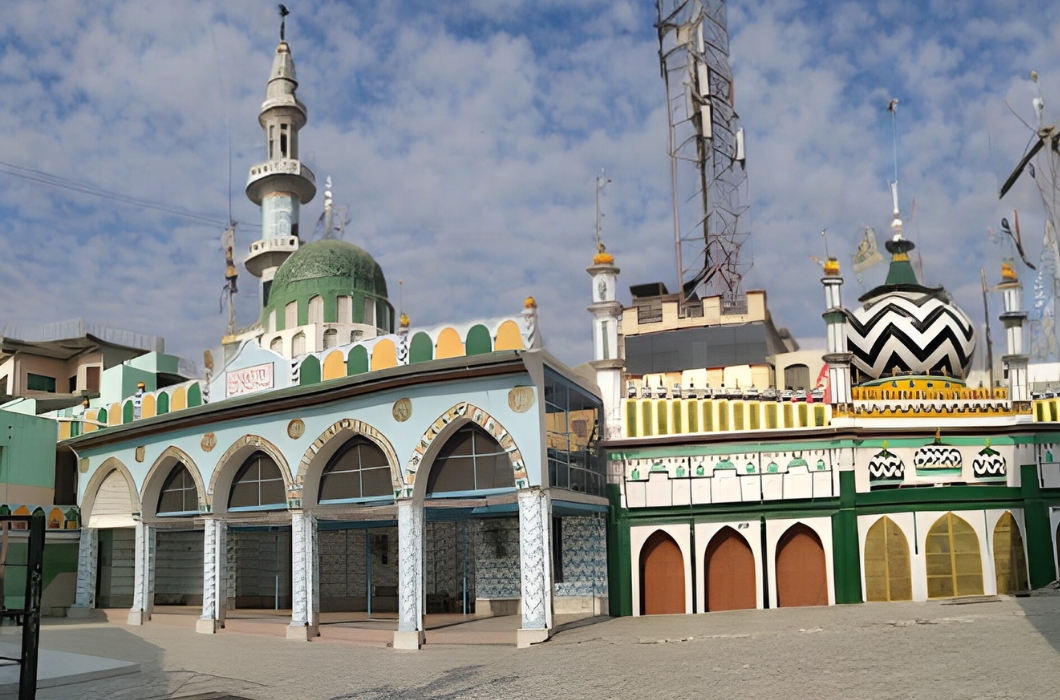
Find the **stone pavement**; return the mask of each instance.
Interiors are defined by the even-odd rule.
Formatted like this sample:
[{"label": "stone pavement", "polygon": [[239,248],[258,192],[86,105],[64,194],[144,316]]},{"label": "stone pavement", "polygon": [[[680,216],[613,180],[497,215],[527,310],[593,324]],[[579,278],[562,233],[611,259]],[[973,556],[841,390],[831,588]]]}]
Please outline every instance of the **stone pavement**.
[{"label": "stone pavement", "polygon": [[40,691],[38,698],[145,700],[222,692],[253,700],[304,698],[325,700],[451,698],[701,698],[706,697],[803,698],[1045,698],[1060,695],[1060,595],[1053,591],[1026,598],[1003,597],[971,603],[898,603],[614,619],[561,632],[548,642],[523,651],[508,646],[435,646],[409,652],[332,642],[297,643],[275,637],[227,632],[207,637],[186,629],[148,623],[143,628],[96,622],[52,621],[41,630],[43,648],[100,655],[141,663],[142,673]]}]

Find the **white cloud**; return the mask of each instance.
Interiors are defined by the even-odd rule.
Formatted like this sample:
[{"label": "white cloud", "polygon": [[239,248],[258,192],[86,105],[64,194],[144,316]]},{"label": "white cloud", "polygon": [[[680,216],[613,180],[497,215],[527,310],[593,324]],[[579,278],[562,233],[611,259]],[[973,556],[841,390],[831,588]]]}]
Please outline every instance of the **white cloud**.
[{"label": "white cloud", "polygon": [[[593,182],[602,166],[614,180],[605,195],[605,239],[622,270],[621,286],[658,280],[675,287],[663,93],[651,3],[593,1],[500,3],[322,3],[288,18],[288,31],[310,120],[301,138],[302,156],[322,179],[333,176],[337,201],[351,208],[347,238],[371,252],[384,267],[394,302],[404,279],[404,304],[416,325],[518,312],[527,294],[537,297],[550,350],[575,365],[589,354],[588,278],[583,271],[593,252]],[[215,217],[219,225],[196,222],[0,174],[0,283],[19,292],[2,296],[0,322],[45,322],[73,316],[167,337],[169,350],[193,358],[217,342],[225,323],[216,306],[224,272],[218,240],[228,207],[229,137],[233,167],[233,209],[242,249],[258,234],[259,213],[241,192],[247,168],[265,157],[257,118],[277,36],[275,11],[250,2],[112,3],[13,0],[5,8],[6,28],[0,30],[0,160]],[[824,253],[819,231],[827,227],[829,249],[847,263],[865,223],[887,235],[892,155],[886,100],[899,96],[901,192],[908,233],[920,246],[927,283],[945,284],[974,319],[980,316],[978,268],[994,279],[1003,249],[989,244],[985,230],[1017,205],[1031,254],[1040,248],[1041,207],[1027,182],[998,204],[996,187],[1021,154],[1029,136],[1004,103],[1030,118],[1028,70],[1039,69],[1048,100],[1060,103],[1060,25],[1033,19],[1048,16],[1049,4],[951,3],[812,3],[795,0],[750,0],[729,4],[737,104],[747,135],[753,264],[746,287],[767,289],[774,317],[800,338],[822,335],[819,270],[809,257]],[[244,273],[238,302],[241,322],[257,316],[255,280]],[[303,231],[310,230],[320,211],[320,198],[303,209]],[[861,292],[848,273],[847,302]]]}]

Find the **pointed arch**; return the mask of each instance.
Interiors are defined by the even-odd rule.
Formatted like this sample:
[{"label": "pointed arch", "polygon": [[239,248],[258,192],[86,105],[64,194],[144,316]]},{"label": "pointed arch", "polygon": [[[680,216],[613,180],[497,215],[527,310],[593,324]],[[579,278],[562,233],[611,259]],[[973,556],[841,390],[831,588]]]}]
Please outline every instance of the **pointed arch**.
[{"label": "pointed arch", "polygon": [[870,527],[866,535],[864,548],[865,598],[866,602],[905,601],[912,600],[912,588],[911,563],[908,542],[900,527],[887,516],[882,516]]},{"label": "pointed arch", "polygon": [[[133,519],[141,510],[139,497],[132,474],[126,466],[115,457],[108,457],[97,469],[87,483],[81,503],[82,523],[87,527],[97,527],[131,526],[135,524]],[[107,517],[107,523],[92,523],[93,514],[96,509],[101,487],[112,476],[123,481],[128,490],[129,508],[128,521],[116,525],[111,522],[111,518]],[[113,512],[115,503],[100,503],[99,515],[103,517],[110,516],[116,521],[119,515]],[[119,497],[123,492],[114,488],[121,482],[111,482],[105,491]]]},{"label": "pointed arch", "polygon": [[402,475],[404,483],[403,495],[422,501],[426,494],[427,473],[423,473],[423,478],[417,479],[417,473],[423,465],[432,465],[441,448],[458,429],[469,422],[477,424],[493,437],[501,446],[507,454],[513,470],[516,488],[523,489],[530,485],[521,452],[510,433],[498,420],[482,409],[470,403],[460,402],[438,417],[418,441],[412,455],[406,464]]},{"label": "pointed arch", "polygon": [[819,537],[813,529],[802,523],[796,523],[789,528],[780,539],[777,545],[775,565],[777,597],[778,607],[789,607],[829,605],[827,572],[824,549]]},{"label": "pointed arch", "polygon": [[513,320],[509,319],[500,324],[496,335],[495,350],[499,351],[504,350],[518,350],[525,349],[525,347],[519,326]]},{"label": "pointed arch", "polygon": [[682,614],[686,612],[684,557],[678,544],[666,531],[658,530],[647,539],[641,549],[639,560],[640,588],[640,615],[665,614]]},{"label": "pointed arch", "polygon": [[757,587],[755,557],[745,538],[732,527],[726,526],[717,532],[712,538],[706,549],[704,560],[704,573],[706,610],[711,612],[727,610],[752,609],[757,608]]},{"label": "pointed arch", "polygon": [[179,448],[171,445],[165,448],[149,469],[144,481],[140,496],[143,507],[142,512],[144,517],[152,517],[156,515],[158,500],[165,482],[175,466],[179,463],[184,465],[195,483],[198,499],[198,508],[200,512],[209,510],[205,486],[198,466],[188,454]]},{"label": "pointed arch", "polygon": [[187,407],[193,407],[202,405],[202,392],[199,382],[195,382],[190,384],[187,390]]},{"label": "pointed arch", "polygon": [[[207,494],[207,498],[213,512],[218,513],[227,512],[227,507],[229,492],[237,472],[246,460],[255,452],[260,451],[270,457],[279,468],[284,480],[288,502],[301,500],[301,491],[294,488],[294,484],[288,463],[282,452],[271,442],[257,435],[250,434],[240,437],[228,448],[218,461],[213,473]],[[221,494],[219,499],[216,494]]]},{"label": "pointed arch", "polygon": [[367,350],[364,345],[357,345],[349,351],[347,359],[347,376],[351,376],[368,372],[369,370],[369,360]]},{"label": "pointed arch", "polygon": [[157,405],[157,415],[163,415],[168,413],[170,409],[170,401],[169,392],[163,391],[158,394]]},{"label": "pointed arch", "polygon": [[997,593],[1001,594],[1029,590],[1027,563],[1020,529],[1011,512],[1006,511],[999,519],[994,528],[992,541]]},{"label": "pointed arch", "polygon": [[948,511],[933,524],[927,535],[925,545],[928,598],[942,598],[971,595],[982,595],[984,591],[979,539],[973,528],[963,519]]},{"label": "pointed arch", "polygon": [[321,368],[320,363],[316,356],[312,355],[306,355],[302,361],[299,368],[299,385],[304,386],[319,383],[321,380]]},{"label": "pointed arch", "polygon": [[393,341],[388,338],[383,338],[376,343],[372,348],[371,361],[370,366],[373,371],[397,366],[397,351]]},{"label": "pointed arch", "polygon": [[492,338],[487,328],[481,324],[476,324],[469,329],[465,341],[465,352],[468,356],[480,354],[484,354],[492,352]]},{"label": "pointed arch", "polygon": [[420,331],[413,335],[410,346],[409,357],[409,364],[429,361],[433,359],[434,347],[434,342],[427,333]]},{"label": "pointed arch", "polygon": [[435,358],[440,359],[464,356],[465,353],[464,344],[457,331],[451,327],[446,327],[439,332],[436,345]]},{"label": "pointed arch", "polygon": [[333,350],[325,357],[322,369],[322,376],[323,380],[342,378],[346,376],[346,364],[341,350]]},{"label": "pointed arch", "polygon": [[402,476],[399,459],[391,442],[378,430],[372,426],[359,420],[346,418],[331,425],[318,436],[302,456],[294,482],[296,490],[302,493],[302,501],[303,507],[317,504],[320,477],[323,470],[333,455],[350,440],[362,435],[380,448],[390,464],[393,489],[395,495],[402,490]]}]

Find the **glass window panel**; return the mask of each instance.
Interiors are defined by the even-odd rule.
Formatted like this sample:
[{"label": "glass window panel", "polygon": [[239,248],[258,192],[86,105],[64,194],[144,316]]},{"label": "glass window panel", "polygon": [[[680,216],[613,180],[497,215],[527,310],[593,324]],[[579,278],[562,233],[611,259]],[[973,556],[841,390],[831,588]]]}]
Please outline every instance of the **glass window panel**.
[{"label": "glass window panel", "polygon": [[183,495],[181,491],[170,491],[163,492],[158,505],[158,513],[175,512],[180,512],[185,510],[183,503]]},{"label": "glass window panel", "polygon": [[474,472],[474,457],[451,457],[435,467],[432,471],[432,477],[429,492],[437,492],[469,491],[475,489]]},{"label": "glass window panel", "polygon": [[327,473],[322,480],[319,496],[319,501],[357,498],[361,496],[358,472],[353,471]]},{"label": "glass window panel", "polygon": [[380,496],[387,496],[392,495],[393,489],[393,484],[389,467],[365,469],[361,472],[362,486],[362,497]]},{"label": "glass window panel", "polygon": [[284,504],[286,500],[284,484],[282,480],[275,481],[273,480],[262,481],[260,486],[261,500],[260,505]]},{"label": "glass window panel", "polygon": [[257,482],[246,482],[244,483],[238,483],[233,486],[229,503],[229,507],[250,507],[259,505],[258,498]]},{"label": "glass window panel", "polygon": [[360,464],[362,468],[369,467],[387,467],[389,470],[389,464],[385,455],[379,447],[364,440],[359,446]]}]

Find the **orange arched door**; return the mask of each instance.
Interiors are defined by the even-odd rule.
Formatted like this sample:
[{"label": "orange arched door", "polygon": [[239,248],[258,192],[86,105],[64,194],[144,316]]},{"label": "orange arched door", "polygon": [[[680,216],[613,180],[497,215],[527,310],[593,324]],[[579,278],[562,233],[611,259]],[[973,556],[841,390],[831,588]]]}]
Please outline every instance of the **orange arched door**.
[{"label": "orange arched door", "polygon": [[802,524],[796,524],[787,531],[778,543],[776,558],[777,601],[779,607],[809,606],[828,605],[828,586],[824,551],[820,540],[814,531]]},{"label": "orange arched door", "polygon": [[706,603],[706,611],[718,611],[744,609],[752,609],[756,607],[756,581],[754,556],[745,539],[730,527],[725,527],[716,534],[708,546],[705,559]]},{"label": "orange arched door", "polygon": [[676,542],[665,532],[660,531],[653,534],[643,546],[640,557],[641,585],[641,615],[663,614],[685,614],[685,573],[682,553]]}]

